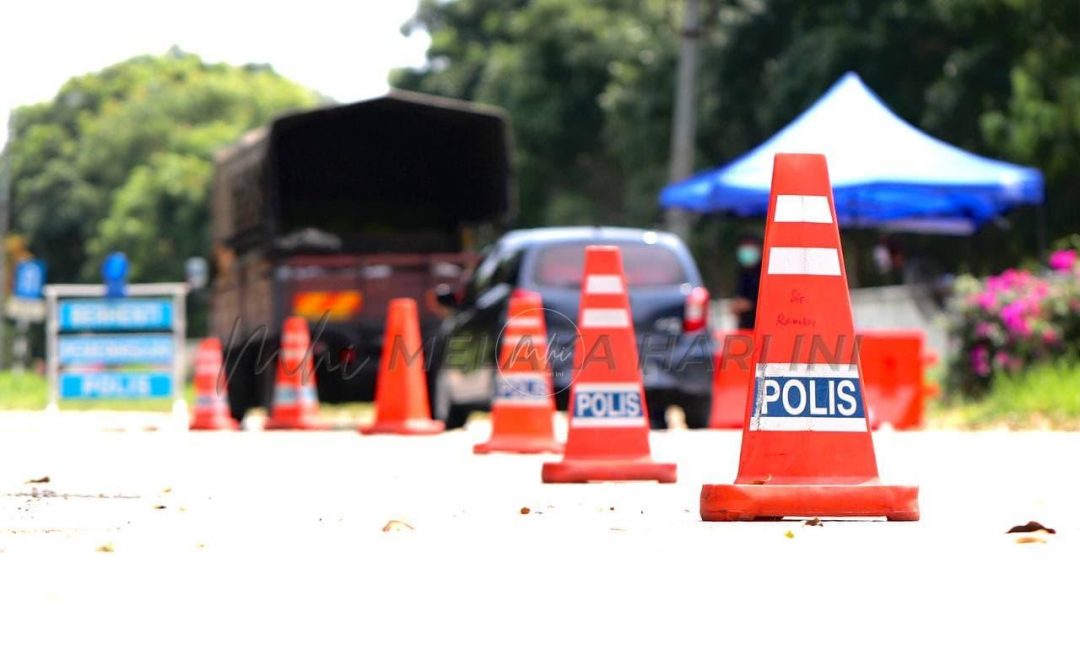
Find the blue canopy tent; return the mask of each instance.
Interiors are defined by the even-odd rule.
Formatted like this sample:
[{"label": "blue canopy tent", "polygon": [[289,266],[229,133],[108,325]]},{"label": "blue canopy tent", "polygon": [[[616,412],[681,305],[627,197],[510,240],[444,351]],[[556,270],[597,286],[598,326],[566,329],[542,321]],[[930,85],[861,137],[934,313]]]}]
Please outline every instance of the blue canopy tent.
[{"label": "blue canopy tent", "polygon": [[763,144],[724,166],[669,185],[660,194],[660,206],[705,213],[728,212],[738,216],[765,216],[767,209],[774,154],[778,152],[826,154],[838,217],[842,224],[918,232],[972,233],[987,221],[1019,205],[1043,202],[1043,178],[1039,170],[977,156],[923,133],[894,114],[852,71],[832,86],[817,102]]}]

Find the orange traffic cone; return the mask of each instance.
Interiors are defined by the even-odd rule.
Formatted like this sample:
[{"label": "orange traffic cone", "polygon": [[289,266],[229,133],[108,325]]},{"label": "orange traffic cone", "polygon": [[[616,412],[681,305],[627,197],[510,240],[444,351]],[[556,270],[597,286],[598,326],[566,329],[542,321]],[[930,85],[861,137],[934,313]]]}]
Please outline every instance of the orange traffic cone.
[{"label": "orange traffic cone", "polygon": [[739,469],[734,485],[703,485],[699,512],[703,520],[743,520],[792,516],[883,516],[892,520],[915,520],[919,517],[918,488],[880,484],[865,402],[847,283],[826,163],[823,155],[780,155],[775,158],[756,321],[752,393],[748,394]]},{"label": "orange traffic cone", "polygon": [[584,275],[578,321],[581,338],[575,349],[574,360],[577,377],[571,386],[568,435],[564,461],[543,464],[542,480],[549,483],[584,482],[598,480],[655,480],[668,483],[676,482],[676,464],[657,463],[650,458],[648,415],[642,381],[620,250],[613,246],[588,246],[585,252]]},{"label": "orange traffic cone", "polygon": [[329,427],[327,423],[318,421],[319,407],[308,323],[303,317],[293,316],[286,319],[283,327],[281,349],[278,357],[271,415],[263,427],[268,430],[323,430]]},{"label": "orange traffic cone", "polygon": [[519,453],[562,453],[563,447],[554,437],[554,404],[551,379],[547,366],[547,338],[540,294],[518,289],[510,299],[507,322],[503,334],[491,417],[492,433],[489,441],[474,446],[474,453],[484,454],[496,451]]},{"label": "orange traffic cone", "polygon": [[231,417],[223,372],[223,362],[222,347],[219,339],[211,337],[201,340],[196,350],[194,383],[195,391],[195,404],[193,416],[190,426],[190,430],[238,430],[238,423]]},{"label": "orange traffic cone", "polygon": [[417,308],[415,300],[407,298],[398,298],[390,301],[376,386],[376,418],[374,423],[360,429],[363,434],[389,433],[418,435],[438,434],[444,430],[443,422],[431,419]]}]

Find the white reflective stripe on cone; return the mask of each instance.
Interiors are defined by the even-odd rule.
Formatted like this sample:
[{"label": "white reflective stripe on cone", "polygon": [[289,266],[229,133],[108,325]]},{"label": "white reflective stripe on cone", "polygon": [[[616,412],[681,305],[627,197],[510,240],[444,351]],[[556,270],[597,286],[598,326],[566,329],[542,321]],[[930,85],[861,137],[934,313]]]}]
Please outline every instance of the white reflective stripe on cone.
[{"label": "white reflective stripe on cone", "polygon": [[776,431],[780,432],[797,431],[826,432],[862,432],[868,430],[866,417],[781,417],[751,416],[749,424],[749,431]]},{"label": "white reflective stripe on cone", "polygon": [[790,223],[820,223],[827,224],[832,223],[832,216],[827,197],[823,196],[791,195],[778,195],[774,212],[774,221]]},{"label": "white reflective stripe on cone", "polygon": [[594,275],[587,276],[585,292],[589,294],[621,294],[624,290],[621,277],[616,275]]},{"label": "white reflective stripe on cone", "polygon": [[539,328],[540,322],[537,317],[523,316],[516,316],[509,319],[507,323],[507,327],[520,328]]},{"label": "white reflective stripe on cone", "polygon": [[630,325],[627,311],[622,309],[587,309],[583,311],[582,322],[582,328],[626,328]]},{"label": "white reflective stripe on cone", "polygon": [[834,248],[774,247],[770,247],[768,274],[839,276],[841,272],[838,251]]},{"label": "white reflective stripe on cone", "polygon": [[809,376],[817,378],[858,378],[858,365],[847,363],[816,363],[812,364],[802,363],[758,363],[757,368],[758,377]]}]

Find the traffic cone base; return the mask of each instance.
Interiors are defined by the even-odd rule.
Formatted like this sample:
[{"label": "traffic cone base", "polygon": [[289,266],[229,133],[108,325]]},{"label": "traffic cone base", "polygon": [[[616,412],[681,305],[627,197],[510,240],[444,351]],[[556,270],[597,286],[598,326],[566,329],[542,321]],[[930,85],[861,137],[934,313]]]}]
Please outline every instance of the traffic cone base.
[{"label": "traffic cone base", "polygon": [[298,420],[276,420],[272,418],[268,418],[263,426],[263,430],[310,430],[314,431],[327,430],[331,430],[336,427],[330,422],[322,421],[309,418],[305,418]]},{"label": "traffic cone base", "polygon": [[239,430],[239,423],[231,417],[215,417],[211,419],[201,419],[192,421],[189,426],[189,430],[203,430],[212,431],[216,430],[227,431]]},{"label": "traffic cone base", "polygon": [[361,427],[360,432],[365,435],[385,434],[412,435],[424,436],[437,434],[445,431],[444,422],[432,419],[418,418],[410,418],[405,420],[395,421],[377,421],[369,425]]},{"label": "traffic cone base", "polygon": [[595,481],[647,481],[654,480],[660,483],[675,483],[677,479],[676,464],[655,462],[651,458],[631,459],[599,459],[579,458],[575,459],[544,463],[542,470],[542,480],[546,483],[585,483]]},{"label": "traffic cone base", "polygon": [[791,517],[884,517],[892,521],[917,521],[920,516],[917,486],[884,485],[875,481],[856,485],[812,485],[740,484],[704,485],[701,492],[700,505],[701,518],[706,521],[745,521]]}]

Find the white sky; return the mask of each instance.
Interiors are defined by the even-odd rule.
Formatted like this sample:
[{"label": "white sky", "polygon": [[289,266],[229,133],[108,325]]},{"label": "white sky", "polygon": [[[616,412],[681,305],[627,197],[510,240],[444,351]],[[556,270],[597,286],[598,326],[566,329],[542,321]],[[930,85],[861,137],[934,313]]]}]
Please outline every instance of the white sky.
[{"label": "white sky", "polygon": [[430,38],[422,33],[406,39],[399,29],[415,11],[418,0],[308,0],[287,2],[238,0],[141,0],[23,0],[5,3],[0,13],[0,145],[6,140],[8,112],[15,106],[51,99],[69,77],[97,70],[139,54],[164,54],[173,44],[213,62],[223,61],[231,64],[270,63],[280,74],[341,101],[355,100],[385,92],[387,74],[391,68],[420,65]]}]

